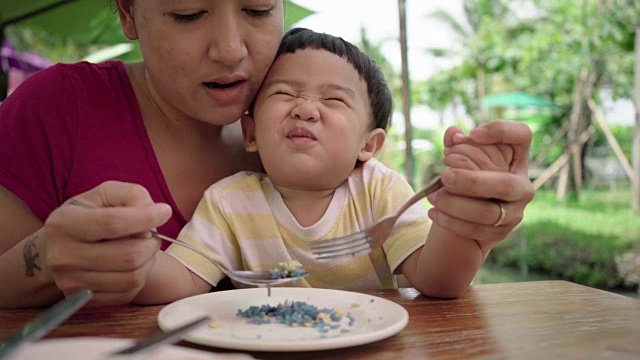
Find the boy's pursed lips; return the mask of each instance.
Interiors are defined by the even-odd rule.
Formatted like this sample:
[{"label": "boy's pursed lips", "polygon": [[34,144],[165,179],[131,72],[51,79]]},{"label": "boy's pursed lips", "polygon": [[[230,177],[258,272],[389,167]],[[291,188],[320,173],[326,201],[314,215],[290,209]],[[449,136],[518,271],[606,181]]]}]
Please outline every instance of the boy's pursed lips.
[{"label": "boy's pursed lips", "polygon": [[308,138],[312,140],[317,140],[316,136],[311,131],[304,127],[296,127],[286,133],[286,137],[289,139],[298,138]]}]

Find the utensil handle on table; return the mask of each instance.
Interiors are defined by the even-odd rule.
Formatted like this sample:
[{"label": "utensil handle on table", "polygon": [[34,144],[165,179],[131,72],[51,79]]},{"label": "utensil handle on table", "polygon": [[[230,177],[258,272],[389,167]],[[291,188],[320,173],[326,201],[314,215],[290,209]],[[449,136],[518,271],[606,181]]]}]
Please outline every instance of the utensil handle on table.
[{"label": "utensil handle on table", "polygon": [[84,289],[77,292],[71,296],[57,303],[15,332],[0,345],[0,360],[8,354],[12,352],[25,342],[38,340],[43,337],[73,314],[89,301],[93,295],[92,290]]},{"label": "utensil handle on table", "polygon": [[182,339],[186,333],[206,323],[210,323],[212,318],[206,316],[179,327],[168,332],[161,332],[130,347],[108,354],[111,356],[130,355],[135,353],[137,354],[143,352],[149,351],[161,345],[174,343]]}]

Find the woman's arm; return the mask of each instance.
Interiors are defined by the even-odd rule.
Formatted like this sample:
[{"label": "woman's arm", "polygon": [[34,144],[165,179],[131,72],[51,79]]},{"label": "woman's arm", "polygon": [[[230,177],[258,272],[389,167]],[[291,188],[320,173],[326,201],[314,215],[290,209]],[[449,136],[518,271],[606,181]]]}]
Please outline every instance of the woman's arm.
[{"label": "woman's arm", "polygon": [[61,298],[62,294],[53,281],[52,273],[42,266],[42,260],[39,255],[38,246],[42,237],[42,224],[26,205],[4,187],[0,186],[0,307],[36,307],[50,304]]},{"label": "woman's arm", "polygon": [[[435,222],[459,235],[475,239],[485,254],[510,234],[510,232],[523,220],[525,207],[535,197],[535,190],[528,176],[528,167],[529,151],[532,140],[532,133],[528,125],[515,121],[497,120],[479,127],[471,131],[469,138],[456,136],[462,133],[459,129],[451,128],[445,135],[445,146],[452,146],[469,140],[481,146],[494,145],[500,147],[506,145],[510,146],[512,150],[511,160],[508,164],[508,172],[488,171],[476,171],[463,168],[453,168],[443,173],[443,181],[446,190],[430,203],[437,208],[429,214]],[[492,226],[497,219],[501,207],[495,202],[500,202],[505,212],[505,216],[499,227]],[[478,219],[477,215],[490,217],[490,219]]]},{"label": "woman's arm", "polygon": [[146,189],[138,185],[116,182],[107,182],[75,198],[93,208],[64,204],[52,212],[43,226],[19,199],[5,189],[0,189],[0,248],[0,307],[28,307],[48,305],[66,295],[83,288],[94,290],[93,304],[116,304],[130,302],[143,286],[160,244],[159,240],[150,237],[148,230],[163,224],[172,215],[169,205],[153,203]]}]

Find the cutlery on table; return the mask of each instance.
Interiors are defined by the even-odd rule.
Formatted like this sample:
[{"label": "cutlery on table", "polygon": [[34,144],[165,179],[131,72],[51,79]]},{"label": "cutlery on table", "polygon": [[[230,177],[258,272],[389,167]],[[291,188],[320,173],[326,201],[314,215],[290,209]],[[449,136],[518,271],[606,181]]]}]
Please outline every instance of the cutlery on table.
[{"label": "cutlery on table", "polygon": [[90,300],[93,295],[92,290],[84,289],[75,293],[71,296],[62,300],[49,308],[37,317],[15,332],[6,340],[0,344],[0,359],[1,359],[16,350],[25,343],[31,341],[39,340],[77,311]]},{"label": "cutlery on table", "polygon": [[[155,237],[187,248],[195,252],[205,258],[220,270],[224,274],[231,279],[244,284],[255,286],[259,286],[264,285],[269,286],[278,285],[295,281],[306,276],[306,273],[299,276],[280,278],[273,278],[271,272],[267,270],[263,271],[245,270],[228,270],[221,265],[214,259],[202,251],[189,244],[154,231],[149,232]],[[85,204],[75,199],[71,199],[68,204],[89,208],[96,208],[96,207]]]},{"label": "cutlery on table", "polygon": [[426,187],[417,193],[408,200],[392,215],[379,220],[377,223],[365,230],[348,235],[340,237],[318,241],[311,243],[310,247],[316,259],[331,259],[344,256],[354,256],[364,254],[382,245],[383,241],[389,237],[397,220],[400,215],[416,202],[443,187],[440,176],[438,176]]},{"label": "cutlery on table", "polygon": [[124,359],[128,358],[132,355],[138,355],[150,352],[160,346],[177,342],[183,339],[188,332],[212,321],[210,317],[206,316],[190,322],[177,328],[167,332],[160,332],[129,347],[111,353],[106,356],[105,360],[111,360]]}]

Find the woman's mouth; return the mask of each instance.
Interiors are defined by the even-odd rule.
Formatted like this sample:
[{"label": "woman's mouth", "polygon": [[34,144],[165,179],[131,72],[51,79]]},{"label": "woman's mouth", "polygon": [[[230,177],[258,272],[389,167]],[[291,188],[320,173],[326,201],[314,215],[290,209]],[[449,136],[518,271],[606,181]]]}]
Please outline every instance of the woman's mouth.
[{"label": "woman's mouth", "polygon": [[226,89],[231,88],[243,82],[242,80],[226,83],[211,82],[207,82],[203,83],[206,87],[213,89]]},{"label": "woman's mouth", "polygon": [[238,81],[226,82],[203,82],[207,94],[211,99],[220,104],[224,104],[225,105],[235,103],[241,101],[247,87],[247,83],[246,80],[236,80]]}]

